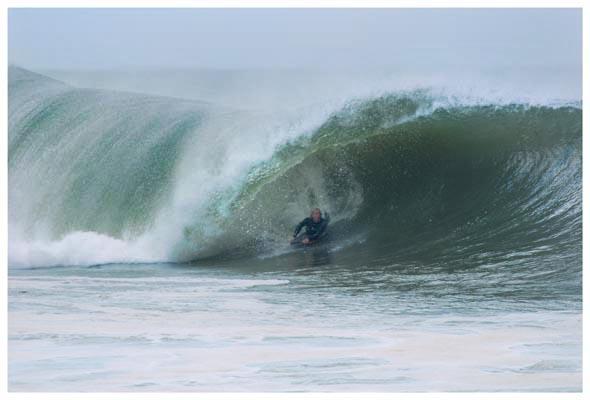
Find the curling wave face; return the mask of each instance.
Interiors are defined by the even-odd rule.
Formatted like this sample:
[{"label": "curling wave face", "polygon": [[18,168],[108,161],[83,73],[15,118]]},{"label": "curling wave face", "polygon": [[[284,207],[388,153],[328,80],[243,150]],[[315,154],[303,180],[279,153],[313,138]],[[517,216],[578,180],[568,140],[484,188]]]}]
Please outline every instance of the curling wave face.
[{"label": "curling wave face", "polygon": [[285,238],[297,221],[313,206],[319,205],[332,213],[330,248],[357,265],[388,264],[408,260],[435,262],[456,268],[500,265],[537,271],[540,280],[550,274],[565,285],[581,275],[581,143],[582,121],[580,104],[473,103],[447,100],[428,90],[389,93],[345,102],[320,111],[301,110],[282,116],[224,109],[206,103],[169,98],[75,88],[14,67],[9,69],[9,264],[13,265],[57,265],[117,262],[183,261],[214,257],[250,257],[284,251]]}]

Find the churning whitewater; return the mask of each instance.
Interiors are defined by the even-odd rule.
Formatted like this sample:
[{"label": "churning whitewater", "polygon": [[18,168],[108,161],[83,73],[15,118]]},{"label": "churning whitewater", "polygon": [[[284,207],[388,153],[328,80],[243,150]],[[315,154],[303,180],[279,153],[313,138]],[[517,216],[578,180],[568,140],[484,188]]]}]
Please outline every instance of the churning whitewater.
[{"label": "churning whitewater", "polygon": [[16,67],[9,67],[9,265],[14,266],[90,265],[120,262],[177,262],[213,258],[267,257],[289,251],[285,239],[303,212],[318,204],[332,213],[330,250],[355,253],[359,263],[417,257],[449,262],[471,260],[473,264],[512,262],[523,268],[534,265],[536,271],[559,266],[560,281],[566,283],[581,274],[581,139],[582,125],[581,106],[578,102],[538,103],[475,100],[428,88],[391,91],[349,98],[319,106],[275,113],[222,106],[208,102],[126,92],[80,88]]}]

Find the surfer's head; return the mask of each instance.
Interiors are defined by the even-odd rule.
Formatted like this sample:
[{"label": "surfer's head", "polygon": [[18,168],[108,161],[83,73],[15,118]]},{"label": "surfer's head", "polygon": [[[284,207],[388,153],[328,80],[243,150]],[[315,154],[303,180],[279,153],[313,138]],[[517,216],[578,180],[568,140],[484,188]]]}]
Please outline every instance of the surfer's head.
[{"label": "surfer's head", "polygon": [[311,217],[313,221],[317,223],[318,222],[321,220],[321,210],[318,208],[314,208],[311,212]]}]

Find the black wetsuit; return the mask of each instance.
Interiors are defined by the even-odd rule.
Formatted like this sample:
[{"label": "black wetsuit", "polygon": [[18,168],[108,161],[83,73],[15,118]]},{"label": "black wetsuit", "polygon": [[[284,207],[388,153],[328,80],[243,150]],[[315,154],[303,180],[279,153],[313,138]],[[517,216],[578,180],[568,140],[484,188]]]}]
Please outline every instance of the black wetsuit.
[{"label": "black wetsuit", "polygon": [[299,233],[304,226],[306,230],[305,235],[310,241],[314,241],[318,239],[323,236],[326,232],[327,227],[329,222],[329,217],[327,214],[325,218],[320,218],[320,222],[315,223],[311,217],[307,217],[296,226],[293,237],[296,237]]}]

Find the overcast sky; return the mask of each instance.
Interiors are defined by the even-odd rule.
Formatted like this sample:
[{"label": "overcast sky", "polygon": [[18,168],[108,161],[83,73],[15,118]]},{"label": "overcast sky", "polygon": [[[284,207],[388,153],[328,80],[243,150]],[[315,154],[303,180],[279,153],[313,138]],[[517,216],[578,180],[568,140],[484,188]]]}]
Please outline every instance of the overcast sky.
[{"label": "overcast sky", "polygon": [[420,67],[461,66],[472,68],[515,66],[582,67],[582,12],[578,9],[283,9],[9,9],[9,62],[31,69],[71,68],[96,69],[126,67],[171,67],[250,68],[265,67],[328,68],[389,67],[412,66]]}]

